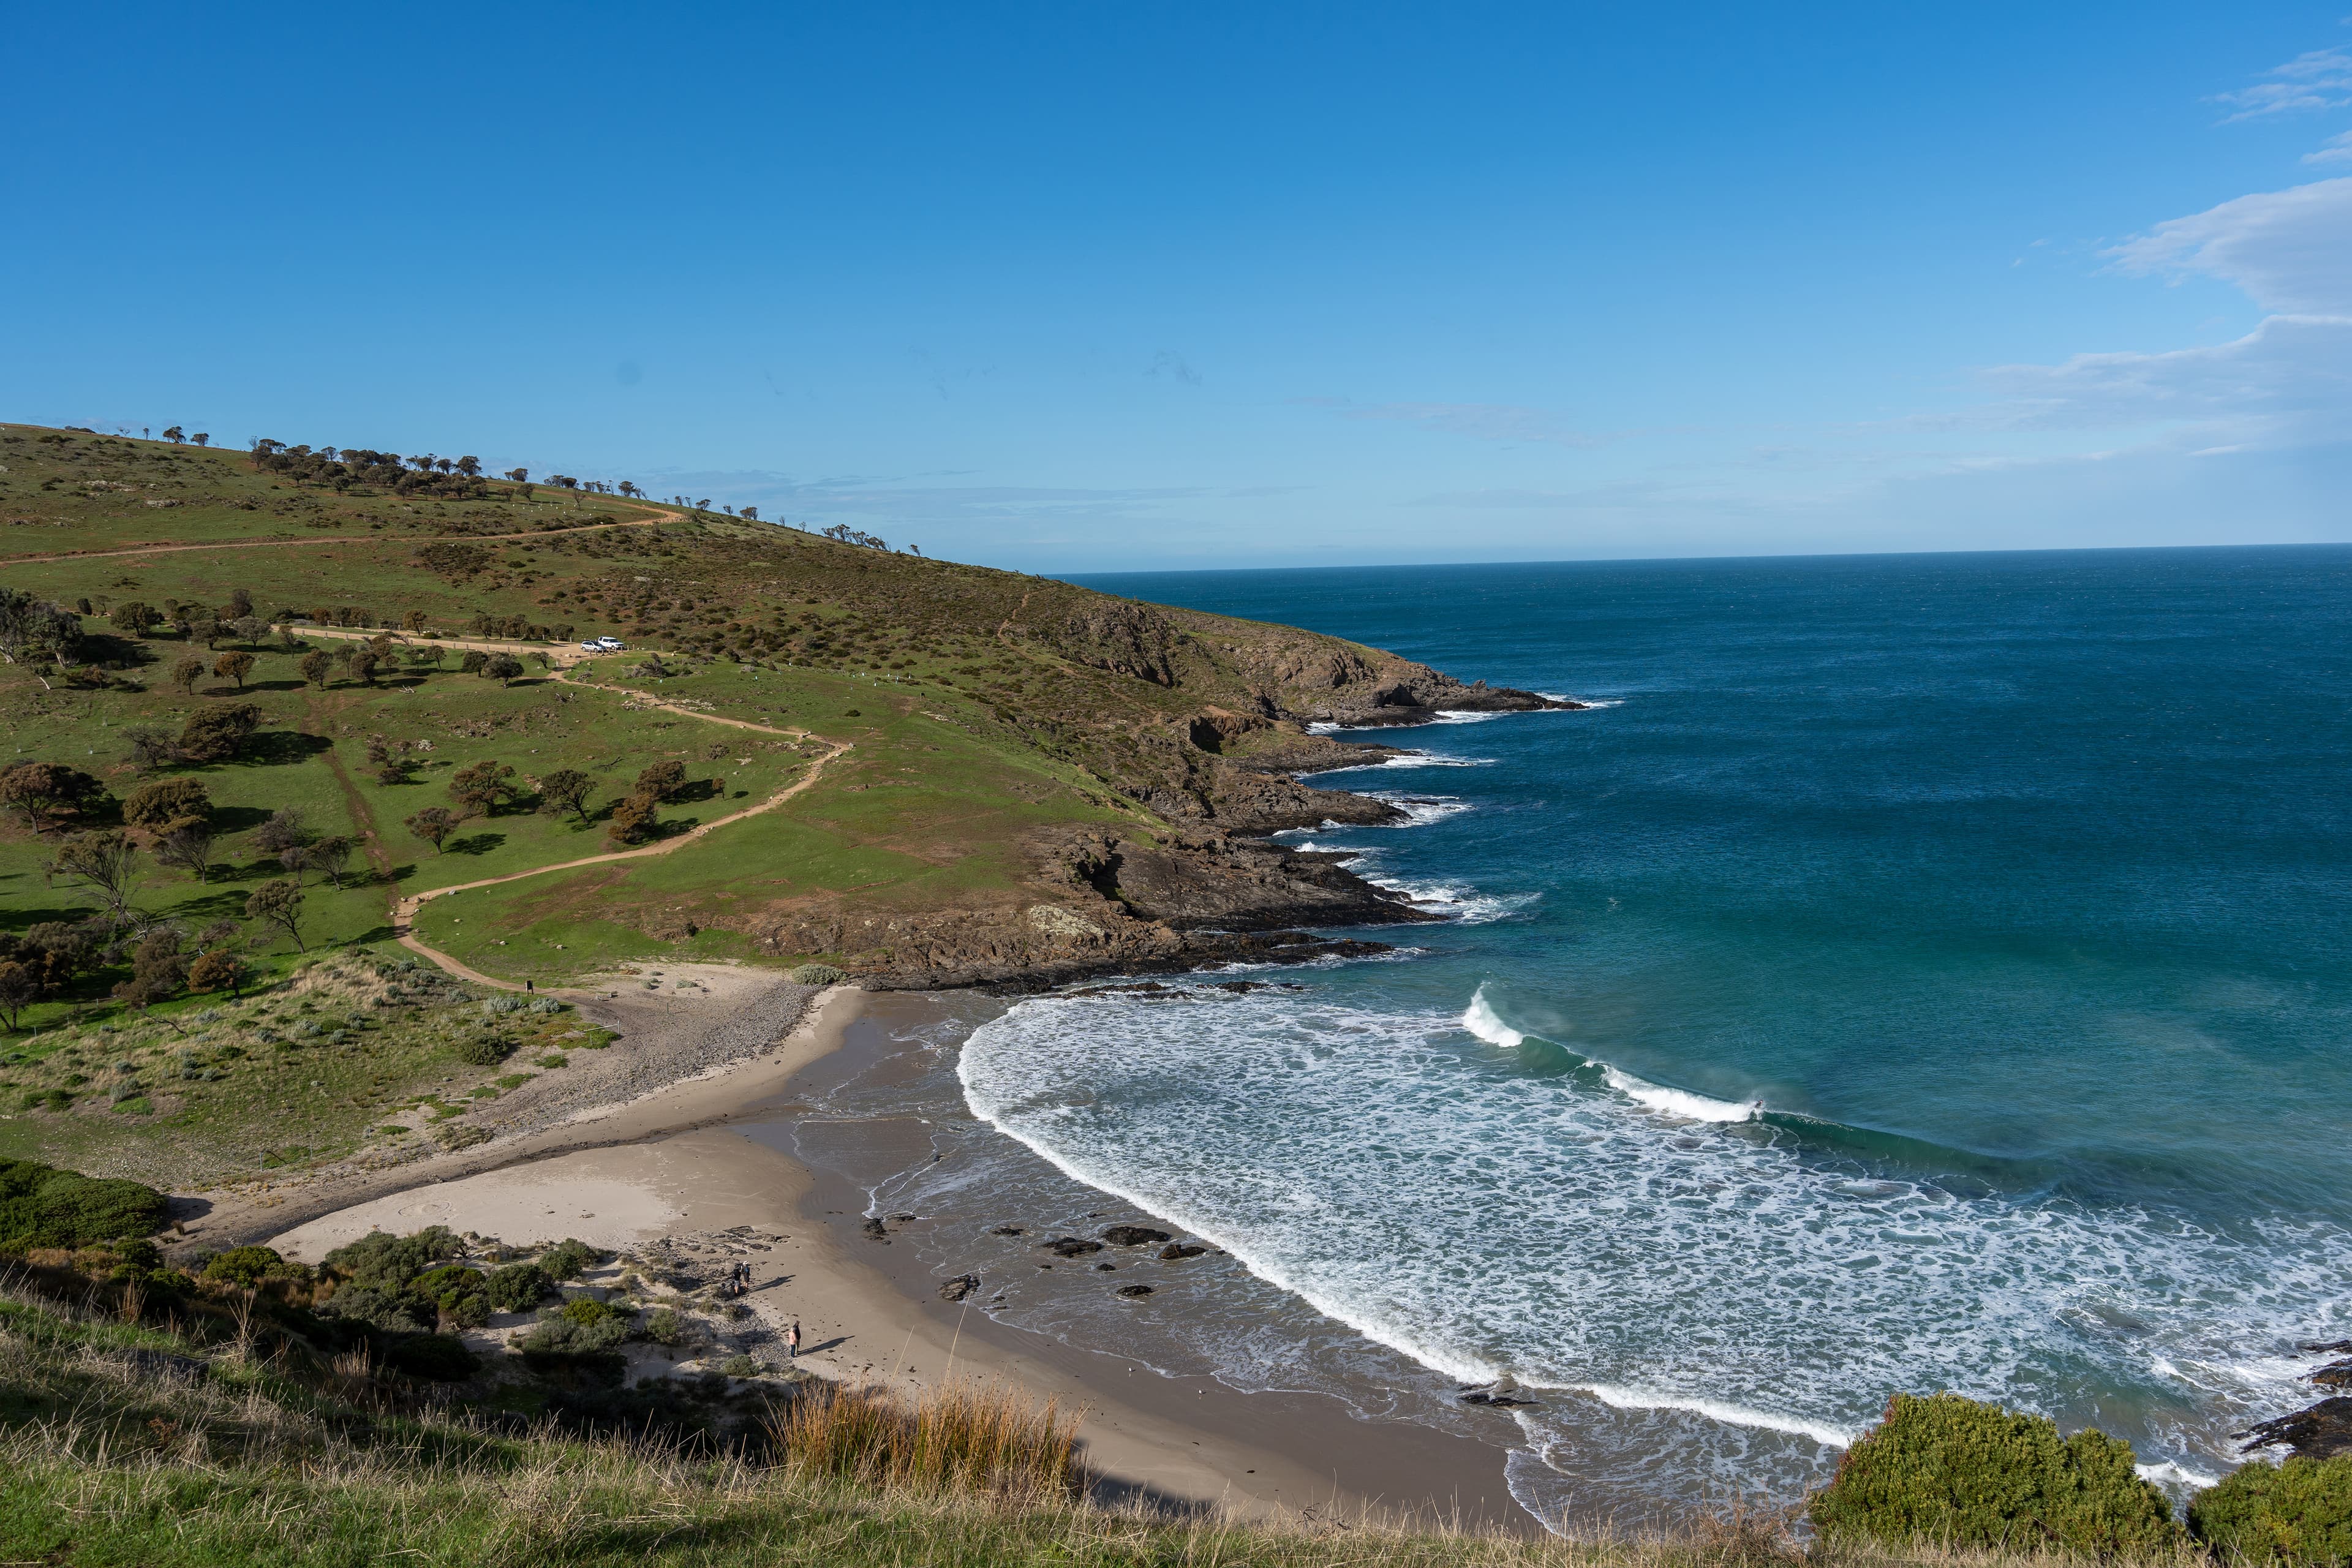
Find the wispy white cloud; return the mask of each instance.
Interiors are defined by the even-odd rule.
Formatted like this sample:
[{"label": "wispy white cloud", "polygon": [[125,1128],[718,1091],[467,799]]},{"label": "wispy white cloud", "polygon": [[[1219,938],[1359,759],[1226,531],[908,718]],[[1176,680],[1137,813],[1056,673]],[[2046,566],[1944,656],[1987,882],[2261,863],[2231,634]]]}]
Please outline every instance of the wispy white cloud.
[{"label": "wispy white cloud", "polygon": [[2352,176],[2239,197],[2196,215],[2166,222],[2107,252],[2125,272],[2209,276],[2234,284],[2266,310],[2321,314],[2352,314]]},{"label": "wispy white cloud", "polygon": [[2304,155],[2302,161],[2307,164],[2323,165],[2340,163],[2352,163],[2352,130],[2331,137],[2320,149]]},{"label": "wispy white cloud", "polygon": [[2274,114],[2336,108],[2352,102],[2352,55],[2338,47],[2310,51],[2264,74],[2263,80],[2239,91],[2217,95],[2213,100],[2236,110],[2223,122],[2232,122]]},{"label": "wispy white cloud", "polygon": [[1305,405],[1326,408],[1347,420],[1402,422],[1432,431],[1491,441],[1547,444],[1582,448],[1601,447],[1618,437],[1582,430],[1562,416],[1535,407],[1500,404],[1422,402],[1362,405],[1344,397],[1302,397],[1293,401]]},{"label": "wispy white cloud", "polygon": [[2015,430],[2109,429],[2169,424],[2179,428],[2168,443],[2195,450],[2218,446],[2273,446],[2352,438],[2352,316],[2282,314],[2270,317],[2242,337],[2220,344],[2158,353],[2108,353],[2078,354],[2057,365],[2003,365],[1987,373],[1987,380],[2004,397],[1969,422]]}]

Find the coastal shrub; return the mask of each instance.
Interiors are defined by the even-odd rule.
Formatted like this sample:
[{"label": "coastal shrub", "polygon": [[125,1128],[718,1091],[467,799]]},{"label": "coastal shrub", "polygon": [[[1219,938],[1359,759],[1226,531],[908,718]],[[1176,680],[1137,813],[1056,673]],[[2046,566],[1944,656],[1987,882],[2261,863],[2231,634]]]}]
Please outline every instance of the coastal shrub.
[{"label": "coastal shrub", "polygon": [[794,984],[816,985],[827,985],[838,983],[845,977],[845,972],[831,965],[819,963],[811,963],[797,966],[789,972],[788,978]]},{"label": "coastal shrub", "polygon": [[205,1280],[251,1289],[273,1279],[298,1279],[305,1272],[299,1265],[289,1262],[270,1247],[257,1245],[234,1247],[214,1256],[205,1262],[200,1276]]},{"label": "coastal shrub", "polygon": [[488,1298],[493,1309],[502,1311],[520,1311],[533,1307],[553,1290],[553,1284],[545,1271],[537,1264],[522,1263],[504,1266],[491,1270],[485,1282]]},{"label": "coastal shrub", "polygon": [[673,1309],[665,1307],[656,1310],[647,1315],[643,1332],[648,1341],[667,1347],[675,1348],[684,1343],[688,1336],[688,1326],[686,1320]]},{"label": "coastal shrub", "polygon": [[439,1320],[462,1328],[482,1327],[488,1321],[491,1305],[487,1292],[485,1274],[459,1263],[427,1270],[411,1283],[407,1295],[420,1306],[431,1306]]},{"label": "coastal shrub", "polygon": [[402,1293],[373,1286],[342,1288],[318,1310],[322,1315],[364,1324],[390,1333],[411,1334],[424,1331],[429,1326],[413,1310],[412,1304]]},{"label": "coastal shrub", "polygon": [[464,1243],[445,1226],[434,1226],[403,1237],[379,1230],[326,1254],[322,1268],[348,1286],[397,1293],[404,1290],[422,1273],[465,1252]]},{"label": "coastal shrub", "polygon": [[2192,1535],[2226,1559],[2324,1568],[2352,1562],[2352,1454],[2325,1458],[2296,1455],[2277,1465],[2257,1462],[2244,1465],[2191,1500],[2188,1517]]},{"label": "coastal shrub", "polygon": [[1948,1393],[1929,1396],[1895,1395],[1880,1426],[1846,1450],[1832,1482],[1811,1499],[1808,1516],[1825,1541],[1874,1542],[1903,1549],[1923,1542],[1947,1549],[2062,1550],[2096,1555],[2154,1554],[2174,1549],[2180,1533],[2161,1491],[2135,1474],[2131,1446],[2091,1428],[2062,1439],[2053,1420],[2011,1413]]},{"label": "coastal shrub", "polygon": [[[565,1308],[545,1310],[539,1323],[518,1342],[526,1354],[595,1355],[614,1351],[628,1339],[633,1314],[581,1298],[566,1304]],[[594,1311],[574,1311],[584,1305]]]},{"label": "coastal shrub", "polygon": [[[0,1249],[19,1250],[32,1247],[78,1247],[153,1235],[166,1221],[165,1198],[153,1188],[128,1180],[91,1177],[28,1161],[0,1160]],[[53,1104],[58,1091],[51,1090],[43,1101]]]},{"label": "coastal shrub", "polygon": [[604,1255],[576,1239],[567,1238],[538,1259],[538,1263],[551,1279],[559,1280],[577,1279],[590,1268],[604,1262]]},{"label": "coastal shrub", "polygon": [[468,1037],[458,1042],[452,1049],[459,1060],[472,1066],[489,1067],[504,1060],[514,1049],[510,1043],[498,1037],[486,1035]]}]

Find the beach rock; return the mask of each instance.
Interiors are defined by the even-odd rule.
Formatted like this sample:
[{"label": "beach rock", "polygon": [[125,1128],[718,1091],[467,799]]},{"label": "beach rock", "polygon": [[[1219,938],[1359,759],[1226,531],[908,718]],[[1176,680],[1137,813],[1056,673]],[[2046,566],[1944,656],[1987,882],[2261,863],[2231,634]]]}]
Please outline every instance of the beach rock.
[{"label": "beach rock", "polygon": [[1151,1295],[1154,1291],[1154,1288],[1148,1285],[1129,1285],[1118,1289],[1116,1294],[1121,1297],[1133,1299]]},{"label": "beach rock", "polygon": [[1060,1237],[1039,1245],[1064,1258],[1072,1258],[1103,1250],[1103,1245],[1098,1241],[1069,1237]]},{"label": "beach rock", "polygon": [[949,1302],[960,1302],[981,1289],[980,1276],[968,1273],[946,1281],[938,1292],[942,1300]]},{"label": "beach rock", "polygon": [[1506,1408],[1535,1405],[1536,1401],[1514,1394],[1491,1393],[1484,1391],[1474,1391],[1461,1395],[1461,1402],[1471,1405]]},{"label": "beach rock", "polygon": [[1148,1226],[1134,1225],[1118,1225],[1107,1229],[1102,1233],[1102,1239],[1116,1246],[1126,1247],[1163,1244],[1171,1240],[1169,1233]]},{"label": "beach rock", "polygon": [[1117,1265],[1108,1262],[1100,1262],[1094,1266],[1096,1271],[1116,1271]]},{"label": "beach rock", "polygon": [[2309,1374],[2309,1380],[2323,1386],[2352,1388],[2352,1358],[2326,1365]]},{"label": "beach rock", "polygon": [[995,1227],[992,1234],[1003,1236],[1019,1236],[1024,1234],[1024,1226],[1007,1225]]},{"label": "beach rock", "polygon": [[2352,1340],[2342,1340],[2337,1342],[2307,1343],[2301,1344],[2298,1349],[2306,1353],[2338,1353],[2352,1352]]},{"label": "beach rock", "polygon": [[2302,1455],[2322,1459],[2342,1454],[2352,1455],[2352,1394],[2326,1398],[2304,1410],[2256,1425],[2236,1435],[2248,1449],[2284,1444]]},{"label": "beach rock", "polygon": [[1186,1243],[1181,1244],[1172,1243],[1161,1248],[1158,1255],[1161,1261],[1178,1261],[1203,1255],[1210,1249],[1202,1245]]},{"label": "beach rock", "polygon": [[862,1224],[863,1234],[872,1238],[885,1238],[887,1235],[887,1228],[882,1219],[878,1217],[866,1217]]}]

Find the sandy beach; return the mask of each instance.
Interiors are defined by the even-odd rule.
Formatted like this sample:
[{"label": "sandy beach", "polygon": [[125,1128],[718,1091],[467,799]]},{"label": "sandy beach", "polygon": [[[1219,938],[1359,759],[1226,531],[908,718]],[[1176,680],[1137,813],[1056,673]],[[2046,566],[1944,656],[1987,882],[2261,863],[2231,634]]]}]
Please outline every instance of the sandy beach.
[{"label": "sandy beach", "polygon": [[[1085,1412],[1080,1434],[1087,1464],[1105,1479],[1103,1495],[1177,1509],[1219,1508],[1240,1517],[1420,1514],[1517,1530],[1534,1529],[1504,1486],[1504,1448],[1402,1421],[1368,1421],[1325,1395],[1240,1393],[1213,1380],[1163,1377],[1101,1346],[1082,1347],[995,1322],[975,1306],[941,1300],[937,1278],[908,1248],[877,1246],[864,1232],[865,1193],[782,1152],[812,1070],[855,1039],[870,1046],[940,1010],[939,997],[835,989],[817,995],[780,1043],[613,1107],[577,1112],[551,1126],[374,1178],[281,1194],[252,1203],[222,1203],[188,1226],[198,1243],[261,1238],[306,1261],[374,1228],[404,1233],[435,1223],[520,1245],[571,1237],[607,1248],[640,1248],[665,1241],[681,1255],[742,1256],[753,1266],[751,1304],[771,1329],[801,1322],[806,1366],[825,1376],[915,1389],[950,1379],[998,1382]],[[643,1037],[658,1034],[659,1021],[640,1004],[627,1023]],[[738,981],[724,1005],[753,1007],[760,991]]]}]

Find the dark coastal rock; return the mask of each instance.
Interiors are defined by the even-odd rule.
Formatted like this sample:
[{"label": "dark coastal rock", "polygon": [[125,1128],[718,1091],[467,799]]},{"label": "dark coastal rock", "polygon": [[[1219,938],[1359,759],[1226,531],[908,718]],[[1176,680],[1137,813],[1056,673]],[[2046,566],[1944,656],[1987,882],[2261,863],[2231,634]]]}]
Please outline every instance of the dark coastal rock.
[{"label": "dark coastal rock", "polygon": [[2323,1386],[2352,1388],[2352,1358],[2322,1367],[2309,1374],[2309,1381]]},{"label": "dark coastal rock", "polygon": [[1157,1255],[1161,1261],[1178,1261],[1203,1255],[1210,1250],[1206,1247],[1197,1244],[1183,1243],[1166,1246]]},{"label": "dark coastal rock", "polygon": [[1474,1391],[1461,1395],[1461,1402],[1470,1405],[1505,1408],[1533,1405],[1536,1401],[1514,1394]]},{"label": "dark coastal rock", "polygon": [[2302,1411],[2262,1423],[2236,1435],[2247,1449],[2283,1445],[2302,1455],[2322,1459],[2340,1455],[2352,1455],[2352,1394],[2326,1398]]},{"label": "dark coastal rock", "polygon": [[887,1236],[887,1228],[882,1219],[878,1217],[867,1217],[863,1221],[862,1229],[865,1235],[872,1238],[882,1238]]},{"label": "dark coastal rock", "polygon": [[1069,1237],[1060,1237],[1039,1245],[1065,1259],[1103,1251],[1102,1243],[1089,1239]]},{"label": "dark coastal rock", "polygon": [[1126,1298],[1141,1298],[1154,1293],[1154,1288],[1148,1285],[1129,1285],[1118,1289],[1115,1294]]},{"label": "dark coastal rock", "polygon": [[1101,1235],[1104,1241],[1121,1247],[1130,1247],[1162,1244],[1171,1240],[1169,1233],[1148,1226],[1134,1225],[1119,1225],[1106,1229]]},{"label": "dark coastal rock", "polygon": [[1094,1267],[1096,1271],[1108,1272],[1117,1270],[1117,1265],[1108,1262],[1098,1262]]},{"label": "dark coastal rock", "polygon": [[2303,1343],[2297,1348],[2305,1353],[2338,1353],[2352,1352],[2352,1339],[2327,1342]]},{"label": "dark coastal rock", "polygon": [[944,1282],[938,1292],[942,1300],[950,1303],[961,1301],[980,1289],[982,1282],[979,1275],[968,1273]]},{"label": "dark coastal rock", "polygon": [[1024,1234],[1024,1227],[1017,1226],[1006,1225],[995,1227],[992,1234],[1003,1236],[1019,1236]]}]

